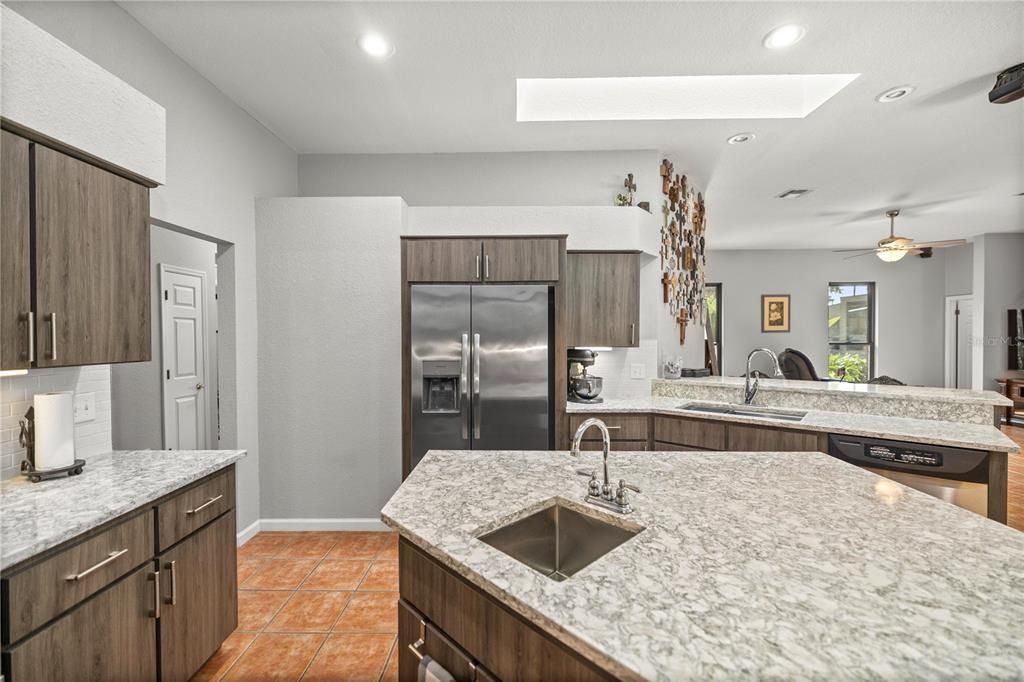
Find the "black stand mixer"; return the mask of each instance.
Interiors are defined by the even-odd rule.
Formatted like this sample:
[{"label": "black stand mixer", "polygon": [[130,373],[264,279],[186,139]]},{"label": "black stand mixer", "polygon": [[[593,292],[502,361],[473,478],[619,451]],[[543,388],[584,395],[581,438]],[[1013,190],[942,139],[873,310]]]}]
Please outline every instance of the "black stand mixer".
[{"label": "black stand mixer", "polygon": [[600,403],[604,401],[599,396],[603,387],[603,378],[588,374],[587,369],[593,365],[598,354],[593,350],[581,348],[568,349],[568,401],[583,403]]}]

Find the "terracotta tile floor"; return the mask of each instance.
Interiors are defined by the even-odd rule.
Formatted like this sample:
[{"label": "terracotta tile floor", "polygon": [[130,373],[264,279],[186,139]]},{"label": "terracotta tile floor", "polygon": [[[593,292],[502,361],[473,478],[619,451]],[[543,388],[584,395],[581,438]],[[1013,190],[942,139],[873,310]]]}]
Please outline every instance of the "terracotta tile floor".
[{"label": "terracotta tile floor", "polygon": [[294,680],[348,682],[397,682],[396,642],[398,586],[397,535],[389,533],[350,532],[314,532],[292,533],[264,532],[252,538],[238,550],[239,627],[192,680],[202,682],[221,680]]},{"label": "terracotta tile floor", "polygon": [[[1008,512],[1007,517],[1008,525],[1018,530],[1024,531],[1024,452],[1019,453],[1010,453],[1008,459]],[[1003,425],[1002,430],[1024,450],[1024,427]]]}]

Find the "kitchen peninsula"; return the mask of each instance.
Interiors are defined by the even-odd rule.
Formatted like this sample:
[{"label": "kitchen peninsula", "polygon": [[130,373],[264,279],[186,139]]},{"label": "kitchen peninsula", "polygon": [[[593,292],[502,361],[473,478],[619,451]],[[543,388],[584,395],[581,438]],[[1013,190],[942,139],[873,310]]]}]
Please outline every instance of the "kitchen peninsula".
[{"label": "kitchen peninsula", "polygon": [[[588,481],[576,469],[600,469],[600,453],[585,453],[577,460],[562,452],[430,451],[382,511],[383,520],[400,533],[400,677],[409,680],[419,654],[433,657],[459,678],[474,679],[605,679],[880,678],[1016,678],[1024,675],[1024,653],[1018,645],[1019,624],[1024,620],[1024,534],[820,453],[735,452],[615,452],[608,458],[612,477],[636,484],[642,491],[631,498],[635,512],[623,517],[583,503]],[[478,539],[553,504],[636,534],[560,582]]]}]

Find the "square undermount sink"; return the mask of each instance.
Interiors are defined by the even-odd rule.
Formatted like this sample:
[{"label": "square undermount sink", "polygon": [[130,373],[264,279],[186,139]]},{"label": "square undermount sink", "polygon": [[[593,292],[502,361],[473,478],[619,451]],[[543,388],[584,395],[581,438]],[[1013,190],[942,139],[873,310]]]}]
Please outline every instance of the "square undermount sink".
[{"label": "square undermount sink", "polygon": [[477,538],[555,581],[565,580],[641,532],[644,527],[633,525],[627,527],[616,525],[576,510],[557,501],[547,507],[483,535]]}]

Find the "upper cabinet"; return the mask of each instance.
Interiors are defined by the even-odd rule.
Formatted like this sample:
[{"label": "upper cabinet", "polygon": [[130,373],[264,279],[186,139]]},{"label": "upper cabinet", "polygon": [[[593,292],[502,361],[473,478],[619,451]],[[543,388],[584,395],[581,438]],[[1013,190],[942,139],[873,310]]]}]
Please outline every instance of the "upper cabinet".
[{"label": "upper cabinet", "polygon": [[25,369],[31,367],[33,360],[34,331],[31,295],[30,212],[30,145],[27,140],[6,131],[0,131],[0,172],[3,176],[0,185],[0,288],[0,369]]},{"label": "upper cabinet", "polygon": [[639,313],[640,307],[639,252],[595,252],[567,252],[566,296],[567,345],[571,347],[605,346],[616,347],[637,347],[639,343]]},{"label": "upper cabinet", "polygon": [[493,239],[463,238],[412,238],[403,240],[406,280],[412,283],[489,283],[556,282],[560,280],[561,241],[560,237],[508,237]]},{"label": "upper cabinet", "polygon": [[[0,345],[3,368],[73,366],[150,360],[149,190],[140,184],[45,146],[4,132],[2,240],[3,317],[0,321]],[[25,178],[34,192],[34,215],[27,221],[16,207],[8,210],[6,196],[20,197],[21,183]],[[34,276],[34,300],[20,294],[29,278]],[[25,232],[31,235],[31,251],[20,246]],[[7,290],[9,281],[14,285],[10,295]]]}]

